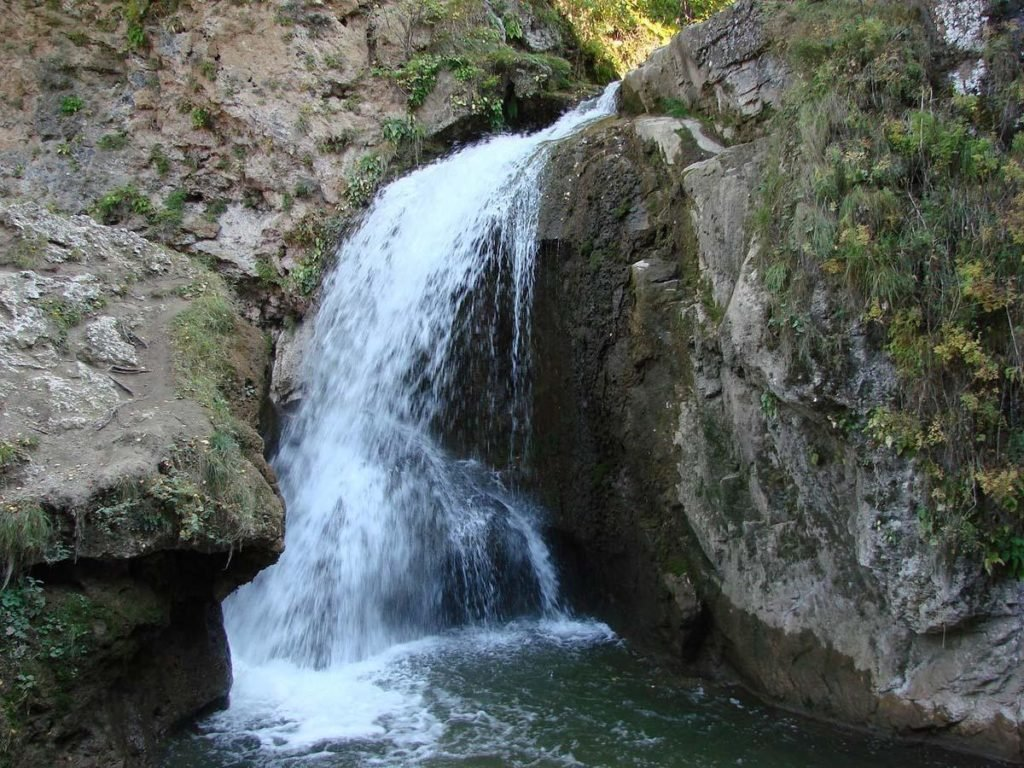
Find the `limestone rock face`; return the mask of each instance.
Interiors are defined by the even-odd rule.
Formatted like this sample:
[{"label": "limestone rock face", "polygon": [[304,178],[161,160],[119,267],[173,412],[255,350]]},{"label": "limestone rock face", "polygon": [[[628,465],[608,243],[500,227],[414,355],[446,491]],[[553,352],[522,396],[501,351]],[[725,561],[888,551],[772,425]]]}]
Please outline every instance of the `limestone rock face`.
[{"label": "limestone rock face", "polygon": [[[440,33],[436,8],[410,0],[240,3],[156,3],[146,13],[143,44],[131,48],[122,12],[100,0],[44,5],[16,0],[0,18],[0,33],[6,44],[0,55],[0,99],[7,107],[0,118],[0,197],[31,199],[69,213],[92,213],[179,249],[212,260],[232,281],[252,286],[249,316],[275,322],[304,310],[273,292],[273,279],[293,272],[308,254],[311,226],[329,214],[345,218],[356,213],[347,193],[368,154],[393,159],[398,149],[383,130],[388,122],[409,118],[409,96],[388,74],[424,52]],[[490,117],[468,88],[445,71],[437,94],[414,112],[422,138],[439,151],[451,140],[466,141],[491,129]],[[558,24],[526,2],[503,4],[501,19],[482,1],[465,5],[465,24],[480,22],[497,31],[507,24],[522,49],[550,52],[563,45]],[[530,91],[554,72],[524,55],[522,66],[501,75],[500,92],[512,87],[523,123],[548,119],[569,105],[572,95]],[[130,188],[136,196],[126,210],[100,210],[105,196]]]},{"label": "limestone rock face", "polygon": [[[678,496],[718,592],[712,612],[728,658],[757,687],[782,701],[854,722],[936,734],[949,742],[1020,759],[1019,700],[1024,684],[1018,661],[1024,639],[1024,617],[1017,607],[1023,594],[1018,583],[990,584],[976,564],[946,557],[922,536],[917,519],[921,482],[912,464],[872,445],[846,422],[849,416],[886,403],[895,383],[894,371],[858,321],[848,321],[842,330],[850,344],[828,369],[818,363],[801,370],[794,351],[779,347],[769,330],[767,296],[757,276],[757,244],[722,221],[746,219],[757,180],[757,148],[739,147],[693,169],[683,183],[698,234],[700,269],[712,286],[717,315],[696,323],[690,356],[703,395],[681,403],[676,443],[680,454]],[[818,296],[818,311],[827,312],[828,297]]]},{"label": "limestone rock face", "polygon": [[664,100],[682,101],[687,107],[730,114],[740,119],[758,115],[767,107],[778,106],[788,77],[786,66],[769,47],[769,39],[765,32],[760,4],[752,0],[740,0],[736,4],[702,24],[691,26],[671,39],[669,44],[655,51],[642,66],[626,75],[622,85],[624,103],[631,111],[659,111]]},{"label": "limestone rock face", "polygon": [[[75,643],[89,651],[77,660],[39,656],[29,640],[17,653],[0,652],[0,677],[31,673],[37,684],[32,698],[13,710],[29,712],[13,733],[2,733],[3,757],[15,765],[54,765],[57,753],[66,766],[150,765],[162,736],[182,719],[224,698],[230,685],[230,666],[218,601],[276,558],[282,547],[283,509],[258,436],[248,422],[262,398],[267,347],[260,333],[237,317],[235,338],[223,352],[244,376],[234,409],[239,417],[225,467],[248,502],[237,508],[214,503],[215,492],[192,481],[193,462],[210,460],[211,445],[226,446],[209,410],[182,393],[178,351],[172,342],[175,321],[205,294],[212,276],[185,257],[129,231],[99,225],[89,217],[54,214],[32,203],[0,203],[0,444],[17,449],[17,461],[0,467],[0,514],[14,518],[42,510],[51,528],[44,548],[19,555],[18,567],[35,565],[47,611],[75,610],[39,616],[73,616],[80,631]],[[74,665],[75,686],[62,688],[57,675],[69,673],[59,665]],[[5,548],[0,557],[7,568],[18,551]],[[0,649],[17,650],[7,637]],[[7,685],[0,696],[16,695]]]},{"label": "limestone rock face", "polygon": [[[565,53],[558,16],[534,2],[462,3],[456,18],[438,18],[438,6],[413,0],[282,2],[111,3],[106,0],[40,3],[14,0],[0,16],[0,282],[0,539],[22,521],[46,524],[45,546],[31,539],[0,552],[0,577],[37,609],[36,626],[70,609],[89,653],[71,669],[60,668],[33,635],[10,646],[4,607],[0,627],[0,765],[147,766],[168,728],[226,696],[231,677],[218,600],[274,560],[282,547],[283,509],[257,427],[273,435],[274,407],[285,409],[301,396],[301,359],[310,328],[298,321],[310,309],[336,240],[383,178],[491,130],[499,118],[524,126],[551,119],[574,99],[564,63],[529,52]],[[416,87],[433,91],[427,104],[415,104],[395,73],[415,58],[434,60],[480,30],[509,40],[508,56],[490,63],[496,82],[458,82],[442,67],[437,89],[427,76]],[[200,365],[179,347],[181,334],[192,334],[193,347],[216,346],[217,359]],[[8,682],[26,674],[39,683],[24,695]]]},{"label": "limestone rock face", "polygon": [[980,93],[987,71],[985,62],[982,56],[988,23],[989,5],[981,0],[933,0],[927,5],[932,22],[950,50],[954,52],[958,61],[949,74],[954,87],[960,93]]},{"label": "limestone rock face", "polygon": [[271,379],[271,397],[279,408],[287,408],[302,397],[303,374],[302,368],[311,340],[313,328],[311,323],[303,323],[291,329],[284,330],[277,339]]},{"label": "limestone rock face", "polygon": [[[926,539],[916,517],[924,482],[913,462],[872,441],[856,426],[856,416],[891,401],[897,374],[869,327],[834,310],[833,297],[819,287],[809,308],[815,322],[845,343],[827,356],[803,355],[773,331],[752,222],[766,149],[762,141],[710,147],[674,118],[643,115],[606,121],[559,146],[546,179],[535,299],[536,443],[533,470],[569,571],[599,590],[590,606],[626,633],[717,669],[723,661],[766,697],[821,717],[878,728],[1021,762],[1024,688],[1024,586],[988,578],[977,564],[945,553]],[[741,0],[731,11],[683,33],[624,81],[626,110],[655,111],[658,99],[674,99],[709,110],[712,120],[723,112],[750,115],[779,100],[783,77],[758,26],[758,5]]]}]

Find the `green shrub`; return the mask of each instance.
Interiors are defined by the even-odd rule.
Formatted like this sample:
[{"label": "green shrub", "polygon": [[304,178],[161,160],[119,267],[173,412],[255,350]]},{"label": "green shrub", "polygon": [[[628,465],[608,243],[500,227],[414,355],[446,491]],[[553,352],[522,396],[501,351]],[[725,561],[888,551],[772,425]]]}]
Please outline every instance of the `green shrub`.
[{"label": "green shrub", "polygon": [[309,179],[300,179],[295,185],[292,191],[293,197],[297,199],[305,199],[311,197],[317,189],[315,180]]},{"label": "green shrub", "polygon": [[146,492],[166,514],[177,520],[178,537],[183,541],[209,540],[232,545],[251,536],[257,529],[259,511],[269,505],[266,489],[247,475],[251,468],[236,437],[225,428],[217,428],[207,440],[190,442],[178,445],[171,451],[166,471],[147,486]]},{"label": "green shrub", "polygon": [[66,116],[71,116],[76,114],[83,109],[84,105],[83,99],[75,95],[70,95],[63,98],[60,105],[60,113]]},{"label": "green shrub", "polygon": [[128,27],[126,34],[126,40],[128,49],[134,51],[144,47],[146,40],[144,28],[139,24],[133,24]]},{"label": "green shrub", "polygon": [[56,334],[51,338],[57,346],[64,347],[69,331],[78,325],[88,316],[106,305],[106,300],[101,295],[90,299],[80,300],[70,300],[66,298],[48,298],[41,301],[39,305],[56,328]]},{"label": "green shrub", "polygon": [[348,129],[332,136],[319,140],[317,144],[318,150],[323,153],[341,153],[351,144],[353,137],[353,132]]},{"label": "green shrub", "polygon": [[133,186],[129,184],[115,189],[103,195],[93,206],[93,214],[104,224],[113,224],[121,222],[133,215],[148,217],[153,213],[153,205],[147,197]]},{"label": "green shrub", "polygon": [[221,198],[211,200],[207,203],[204,214],[205,218],[211,222],[215,222],[227,211],[228,207],[227,201]]},{"label": "green shrub", "polygon": [[270,261],[264,258],[256,259],[255,266],[255,272],[258,280],[263,284],[267,286],[279,285],[281,281],[280,276],[277,270]]},{"label": "green shrub", "polygon": [[12,440],[0,440],[0,477],[9,472],[16,467],[28,461],[28,451],[38,446],[38,440],[31,436],[24,436],[19,434]]},{"label": "green shrub", "polygon": [[20,462],[21,455],[16,446],[11,443],[4,441],[0,441],[0,473],[7,471],[11,467]]},{"label": "green shrub", "polygon": [[407,143],[415,144],[421,142],[425,134],[424,129],[411,114],[398,118],[386,118],[382,125],[382,134],[385,140],[397,146]]},{"label": "green shrub", "polygon": [[112,133],[104,134],[97,142],[97,147],[102,150],[107,151],[114,151],[122,149],[126,147],[128,143],[127,133],[121,132]]},{"label": "green shrub", "polygon": [[179,536],[184,540],[208,540],[233,544],[250,536],[256,528],[258,511],[274,506],[273,494],[262,481],[251,476],[253,469],[250,458],[260,450],[260,440],[249,437],[252,432],[236,415],[241,398],[248,397],[251,386],[237,360],[244,353],[246,332],[251,333],[228,298],[227,288],[218,276],[208,272],[183,293],[192,301],[172,322],[171,331],[177,389],[180,395],[192,398],[209,409],[215,432],[206,440],[193,440],[181,443],[172,450],[167,462],[167,470],[146,487],[146,495],[156,502],[163,513],[177,519]]},{"label": "green shrub", "polygon": [[200,130],[211,130],[213,126],[213,117],[211,113],[208,109],[201,107],[193,107],[190,112],[190,118],[193,129]]},{"label": "green shrub", "polygon": [[387,73],[407,93],[409,106],[415,108],[420,107],[435,87],[438,74],[446,62],[444,57],[434,54],[419,54],[393,72]]},{"label": "green shrub", "polygon": [[40,303],[50,319],[54,321],[64,334],[68,330],[80,324],[84,315],[81,304],[65,299],[47,299]]},{"label": "green shrub", "polygon": [[170,161],[166,154],[162,144],[155,144],[151,149],[149,159],[150,164],[154,166],[159,176],[164,176],[170,171]]},{"label": "green shrub", "polygon": [[183,189],[177,189],[169,194],[160,209],[154,212],[152,216],[152,222],[157,231],[168,236],[181,227],[184,219],[184,208],[188,193]]},{"label": "green shrub", "polygon": [[310,296],[320,284],[324,270],[326,269],[337,245],[341,232],[341,220],[337,218],[324,218],[309,214],[299,222],[297,226],[286,235],[286,239],[290,244],[303,248],[304,252],[295,267],[289,272],[286,286],[302,296]]},{"label": "green shrub", "polygon": [[128,50],[135,51],[145,46],[146,38],[144,24],[151,5],[150,0],[124,0],[122,14],[127,23],[126,40]]},{"label": "green shrub", "polygon": [[37,267],[44,261],[49,241],[44,236],[26,234],[0,251],[0,264],[16,266],[20,269],[33,269]]},{"label": "green shrub", "polygon": [[372,199],[383,178],[387,166],[385,160],[379,155],[372,153],[361,158],[355,169],[347,178],[346,198],[350,204],[356,207],[366,206]]},{"label": "green shrub", "polygon": [[503,20],[503,25],[507,38],[512,41],[518,41],[522,40],[524,34],[521,22],[517,16],[511,15],[506,15]]}]

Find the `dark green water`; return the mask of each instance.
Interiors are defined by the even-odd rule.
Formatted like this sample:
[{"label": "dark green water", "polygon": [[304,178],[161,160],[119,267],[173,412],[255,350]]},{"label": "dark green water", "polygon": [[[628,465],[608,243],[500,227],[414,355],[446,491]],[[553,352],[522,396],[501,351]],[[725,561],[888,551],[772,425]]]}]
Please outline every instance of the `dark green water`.
[{"label": "dark green water", "polygon": [[239,670],[231,708],[207,720],[174,742],[163,768],[248,768],[394,766],[497,768],[508,766],[694,767],[755,766],[759,768],[952,767],[972,768],[986,763],[953,753],[865,737],[773,710],[740,693],[677,679],[629,650],[602,626],[594,623],[565,621],[524,624],[493,631],[467,630],[399,647],[380,657],[332,671],[308,672],[285,664]]}]

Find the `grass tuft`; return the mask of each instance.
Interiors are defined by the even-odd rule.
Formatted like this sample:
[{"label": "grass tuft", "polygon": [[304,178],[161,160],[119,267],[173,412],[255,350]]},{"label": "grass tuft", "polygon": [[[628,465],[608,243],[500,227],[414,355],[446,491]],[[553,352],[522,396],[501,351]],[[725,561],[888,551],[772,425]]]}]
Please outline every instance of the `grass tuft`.
[{"label": "grass tuft", "polygon": [[8,504],[0,509],[0,561],[3,565],[3,580],[1,589],[6,588],[13,574],[36,559],[42,556],[49,542],[51,534],[51,525],[48,514],[37,504]]}]

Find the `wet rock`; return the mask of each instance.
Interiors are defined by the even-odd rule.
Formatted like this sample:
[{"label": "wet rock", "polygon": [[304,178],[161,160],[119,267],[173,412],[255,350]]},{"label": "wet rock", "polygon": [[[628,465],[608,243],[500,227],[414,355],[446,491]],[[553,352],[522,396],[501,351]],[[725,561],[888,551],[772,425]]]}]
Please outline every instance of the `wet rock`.
[{"label": "wet rock", "polygon": [[[666,224],[672,230],[671,181],[658,149],[625,122],[612,120],[589,129],[559,148],[547,170],[540,224],[541,249],[535,287],[533,350],[535,369],[533,423],[537,426],[532,464],[541,498],[553,514],[552,524],[566,587],[581,606],[606,618],[635,639],[686,655],[704,639],[699,608],[688,599],[683,570],[686,535],[672,491],[677,473],[672,448],[676,402],[688,385],[682,364],[686,357],[680,315],[686,296],[678,259],[658,232]],[[689,145],[689,160],[704,156],[694,145]],[[675,224],[684,229],[689,221],[680,214]],[[675,166],[688,164],[685,150]]]},{"label": "wet rock", "polygon": [[313,330],[311,322],[305,322],[296,326],[282,330],[277,339],[271,381],[271,397],[276,405],[281,408],[293,406],[303,395],[302,365],[311,344]]}]

